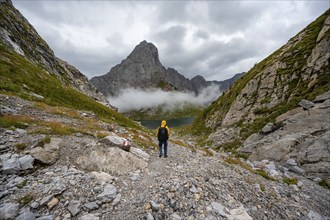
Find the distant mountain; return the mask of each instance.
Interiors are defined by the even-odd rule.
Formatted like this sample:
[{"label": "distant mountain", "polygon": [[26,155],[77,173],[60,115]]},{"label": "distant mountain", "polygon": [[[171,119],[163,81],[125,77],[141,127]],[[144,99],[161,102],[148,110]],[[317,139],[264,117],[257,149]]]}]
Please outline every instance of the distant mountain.
[{"label": "distant mountain", "polygon": [[174,69],[172,68],[165,68],[161,63],[159,59],[158,50],[153,44],[143,40],[139,45],[136,46],[129,56],[120,63],[114,67],[106,74],[102,76],[93,77],[90,82],[106,96],[112,95],[113,96],[117,95],[122,89],[131,88],[139,88],[143,89],[148,88],[160,88],[164,90],[173,90],[193,92],[197,95],[201,92],[201,90],[209,86],[213,83],[219,86],[219,90],[223,91],[227,90],[232,83],[244,73],[235,75],[232,79],[220,82],[216,81],[207,81],[201,76],[194,77],[191,81],[188,79]]}]

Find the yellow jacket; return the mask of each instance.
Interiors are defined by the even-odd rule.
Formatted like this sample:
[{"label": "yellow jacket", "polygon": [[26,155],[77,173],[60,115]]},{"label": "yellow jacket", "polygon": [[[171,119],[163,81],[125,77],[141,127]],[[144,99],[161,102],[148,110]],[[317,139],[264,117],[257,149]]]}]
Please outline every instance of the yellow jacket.
[{"label": "yellow jacket", "polygon": [[158,138],[159,129],[161,127],[165,127],[167,129],[168,137],[170,137],[170,130],[166,124],[166,121],[164,120],[162,120],[161,125],[160,127],[158,127],[157,132],[157,136]]}]

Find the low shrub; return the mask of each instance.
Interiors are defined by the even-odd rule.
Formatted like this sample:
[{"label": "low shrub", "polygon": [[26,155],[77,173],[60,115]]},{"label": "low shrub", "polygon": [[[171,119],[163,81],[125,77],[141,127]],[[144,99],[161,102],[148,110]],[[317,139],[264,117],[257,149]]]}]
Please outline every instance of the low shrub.
[{"label": "low shrub", "polygon": [[294,184],[293,185],[298,183],[298,182],[297,178],[284,178],[283,181],[285,183],[288,185]]},{"label": "low shrub", "polygon": [[326,189],[330,190],[330,181],[326,180],[327,179],[322,179],[318,184]]}]

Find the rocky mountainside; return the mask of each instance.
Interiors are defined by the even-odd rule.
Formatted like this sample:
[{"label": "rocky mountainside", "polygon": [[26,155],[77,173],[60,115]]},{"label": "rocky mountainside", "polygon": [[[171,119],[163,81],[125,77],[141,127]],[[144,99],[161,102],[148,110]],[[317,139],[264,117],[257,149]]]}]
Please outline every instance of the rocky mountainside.
[{"label": "rocky mountainside", "polygon": [[100,91],[107,96],[114,96],[118,94],[120,90],[128,88],[139,88],[143,89],[150,88],[159,88],[165,90],[173,90],[193,92],[197,95],[203,89],[211,85],[212,83],[219,86],[220,91],[224,91],[238,78],[245,73],[235,75],[232,79],[221,82],[215,81],[206,81],[201,75],[190,80],[185,77],[172,68],[165,68],[161,63],[159,59],[158,50],[153,44],[143,40],[139,45],[136,46],[130,55],[119,64],[114,67],[106,74],[102,76],[93,77],[90,82]]},{"label": "rocky mountainside", "polygon": [[69,64],[56,57],[53,51],[43,39],[38,34],[34,28],[22,15],[17,9],[15,9],[10,0],[0,2],[0,44],[4,47],[9,48],[22,56],[41,69],[49,74],[54,76],[63,83],[80,92],[87,95],[104,104],[108,105],[107,99],[100,93],[96,89],[81,72]]},{"label": "rocky mountainside", "polygon": [[[238,159],[226,154],[219,154],[211,150],[205,151],[195,148],[193,142],[186,140],[180,140],[173,131],[169,141],[169,158],[158,158],[157,141],[153,133],[99,120],[94,113],[47,105],[37,106],[32,102],[14,96],[0,95],[1,106],[0,135],[0,219],[59,220],[92,220],[125,219],[129,220],[142,219],[152,220],[159,219],[187,219],[191,220],[208,219],[235,219],[242,220],[285,219],[324,220],[330,218],[330,191],[317,184],[325,184],[319,179],[310,180],[270,161],[265,160],[251,162]],[[127,143],[131,146],[127,149]]]},{"label": "rocky mountainside", "polygon": [[[330,122],[329,111],[329,100],[325,98],[323,104],[312,103],[316,97],[330,90],[330,69],[329,62],[330,54],[329,50],[330,40],[330,11],[328,10],[322,15],[271,55],[256,65],[245,75],[236,81],[233,86],[216,101],[194,122],[195,134],[203,134],[206,141],[218,149],[235,149],[241,146],[242,142],[246,140],[242,151],[250,154],[251,159],[269,159],[284,162],[291,158],[295,160],[303,168],[312,175],[319,175],[329,177],[330,164],[329,149],[329,126]],[[262,129],[268,129],[270,134],[262,134]]]}]

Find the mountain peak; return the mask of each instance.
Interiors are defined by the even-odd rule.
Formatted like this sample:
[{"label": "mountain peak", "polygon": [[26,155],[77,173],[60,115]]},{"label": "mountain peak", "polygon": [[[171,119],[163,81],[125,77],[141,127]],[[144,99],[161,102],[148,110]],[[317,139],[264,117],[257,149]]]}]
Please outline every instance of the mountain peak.
[{"label": "mountain peak", "polygon": [[153,62],[158,64],[160,63],[159,59],[158,50],[154,44],[150,43],[149,43],[145,40],[144,40],[137,45],[128,57],[130,59],[134,62],[142,62],[145,60],[151,59]]}]

